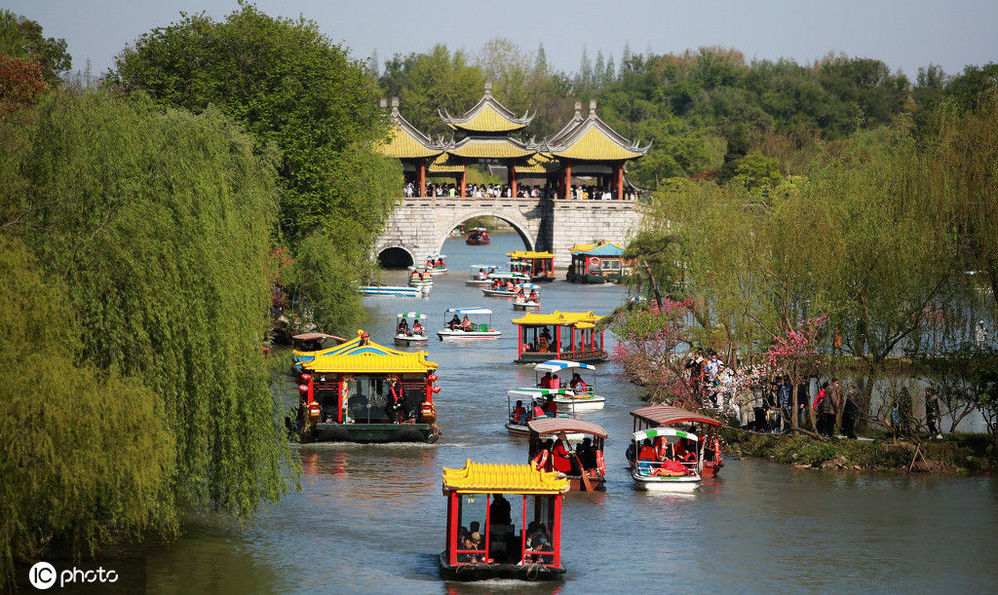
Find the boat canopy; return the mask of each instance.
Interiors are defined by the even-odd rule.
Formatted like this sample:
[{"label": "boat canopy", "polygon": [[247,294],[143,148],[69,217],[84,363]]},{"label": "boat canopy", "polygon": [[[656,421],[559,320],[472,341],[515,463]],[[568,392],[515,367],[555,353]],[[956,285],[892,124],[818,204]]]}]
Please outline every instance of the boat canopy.
[{"label": "boat canopy", "polygon": [[699,442],[699,438],[694,434],[670,427],[659,427],[657,428],[651,428],[644,430],[638,431],[632,434],[632,440],[638,442],[646,439],[650,439],[658,437],[675,437]]},{"label": "boat canopy", "polygon": [[721,422],[713,418],[698,413],[692,412],[670,405],[650,405],[631,410],[631,415],[640,419],[663,426],[684,422],[698,422],[716,426],[722,426]]},{"label": "boat canopy", "polygon": [[569,480],[565,478],[558,478],[558,473],[554,471],[541,471],[528,464],[499,464],[477,463],[467,460],[464,469],[443,468],[443,492],[523,494],[537,495],[546,494],[555,495],[569,490]]},{"label": "boat canopy", "polygon": [[337,336],[319,332],[310,332],[292,336],[292,339],[302,341],[307,341],[323,339],[333,339],[340,343],[344,342],[347,340]]},{"label": "boat canopy", "polygon": [[554,258],[554,254],[550,252],[528,251],[515,251],[506,254],[510,259],[541,259]]},{"label": "boat canopy", "polygon": [[500,268],[498,265],[476,264],[472,264],[469,268],[478,270],[479,269],[494,270]]},{"label": "boat canopy", "polygon": [[580,420],[561,418],[540,418],[529,421],[527,425],[532,434],[543,435],[555,435],[563,432],[568,433],[572,432],[589,434],[601,438],[606,438],[607,434],[606,430],[597,424]]},{"label": "boat canopy", "polygon": [[303,369],[315,373],[366,374],[423,374],[438,368],[438,364],[427,360],[428,355],[426,351],[406,352],[396,350],[365,340],[363,331],[358,331],[358,337],[339,346],[331,351],[317,356],[312,361],[302,363]]},{"label": "boat canopy", "polygon": [[595,315],[593,312],[561,312],[557,310],[550,314],[527,313],[521,318],[512,320],[513,324],[526,325],[551,325],[574,326],[580,328],[591,328],[603,317]]},{"label": "boat canopy", "polygon": [[493,313],[490,309],[478,307],[460,307],[456,308],[449,308],[445,310],[445,314],[456,314],[479,315],[490,315]]},{"label": "boat canopy", "polygon": [[517,286],[527,290],[538,290],[540,289],[540,285],[532,283],[522,283],[517,285]]},{"label": "boat canopy", "polygon": [[424,264],[420,265],[411,265],[407,268],[411,271],[427,271],[430,269]]},{"label": "boat canopy", "polygon": [[508,391],[508,397],[523,397],[532,399],[541,398],[549,396],[567,395],[571,392],[569,388],[547,389],[549,388],[517,388]]},{"label": "boat canopy", "polygon": [[441,258],[445,258],[448,256],[445,254],[430,254],[425,257],[429,259]]},{"label": "boat canopy", "polygon": [[424,314],[415,312],[407,312],[403,313],[399,313],[397,316],[398,319],[406,319],[423,320],[427,320],[428,316]]},{"label": "boat canopy", "polygon": [[576,368],[591,370],[595,373],[596,369],[595,366],[583,363],[564,360],[550,360],[540,363],[535,366],[535,371],[540,372],[556,372],[567,369]]}]

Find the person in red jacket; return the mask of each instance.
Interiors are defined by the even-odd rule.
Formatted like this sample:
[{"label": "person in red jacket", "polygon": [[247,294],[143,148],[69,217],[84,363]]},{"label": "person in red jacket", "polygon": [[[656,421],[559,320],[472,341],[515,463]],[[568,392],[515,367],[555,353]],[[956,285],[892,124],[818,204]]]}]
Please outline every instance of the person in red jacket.
[{"label": "person in red jacket", "polygon": [[572,469],[571,458],[572,451],[566,446],[567,438],[563,432],[556,441],[551,454],[554,470],[564,473],[570,473]]}]

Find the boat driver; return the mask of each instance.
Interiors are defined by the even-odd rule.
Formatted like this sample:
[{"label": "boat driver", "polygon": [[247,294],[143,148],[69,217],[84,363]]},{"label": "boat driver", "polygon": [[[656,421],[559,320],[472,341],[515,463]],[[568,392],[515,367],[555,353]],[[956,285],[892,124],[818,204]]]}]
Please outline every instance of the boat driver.
[{"label": "boat driver", "polygon": [[454,330],[461,325],[461,320],[459,316],[455,313],[453,317],[448,324],[451,330]]},{"label": "boat driver", "polygon": [[411,334],[416,335],[424,335],[424,330],[422,326],[418,320],[414,321]]},{"label": "boat driver", "polygon": [[409,330],[407,321],[404,318],[400,320],[397,331],[397,334],[402,335],[408,334]]}]

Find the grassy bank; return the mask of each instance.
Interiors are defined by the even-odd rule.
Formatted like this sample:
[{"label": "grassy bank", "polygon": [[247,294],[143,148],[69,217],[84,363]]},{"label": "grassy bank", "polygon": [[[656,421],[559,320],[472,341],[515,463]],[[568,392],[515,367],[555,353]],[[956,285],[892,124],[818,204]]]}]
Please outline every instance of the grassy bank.
[{"label": "grassy bank", "polygon": [[806,436],[794,436],[756,433],[730,428],[723,428],[722,437],[732,451],[743,455],[769,459],[775,462],[794,465],[800,468],[831,469],[848,469],[874,471],[907,472],[910,466],[912,472],[958,473],[991,473],[996,471],[996,466],[988,451],[988,436],[981,434],[947,434],[943,440],[921,443],[920,453],[925,457],[916,457],[916,444],[888,439],[860,440],[845,439],[822,441]]}]

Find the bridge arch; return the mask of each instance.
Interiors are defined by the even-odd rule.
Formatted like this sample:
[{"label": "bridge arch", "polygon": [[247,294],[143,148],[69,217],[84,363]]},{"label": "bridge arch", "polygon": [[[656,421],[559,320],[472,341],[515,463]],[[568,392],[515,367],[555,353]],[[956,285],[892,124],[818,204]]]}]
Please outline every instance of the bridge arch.
[{"label": "bridge arch", "polygon": [[387,269],[403,269],[415,264],[416,260],[413,252],[410,248],[400,245],[387,244],[389,245],[379,246],[377,250],[376,257],[380,266]]},{"label": "bridge arch", "polygon": [[484,209],[471,209],[449,219],[441,230],[441,234],[436,243],[436,252],[440,252],[451,231],[467,220],[482,216],[491,216],[502,220],[509,224],[517,233],[528,250],[534,250],[534,242],[530,232],[531,228],[527,219],[515,209],[508,211],[502,211],[492,208]]}]

